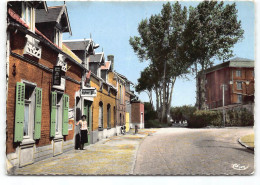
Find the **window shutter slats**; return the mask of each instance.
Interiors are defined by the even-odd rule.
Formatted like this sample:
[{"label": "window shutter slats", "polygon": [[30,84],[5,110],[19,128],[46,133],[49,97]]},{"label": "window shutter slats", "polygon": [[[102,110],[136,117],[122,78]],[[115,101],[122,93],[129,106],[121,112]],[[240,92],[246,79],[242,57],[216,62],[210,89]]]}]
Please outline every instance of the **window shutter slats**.
[{"label": "window shutter slats", "polygon": [[62,135],[68,135],[68,117],[69,101],[69,96],[65,94],[63,96],[63,112],[62,127]]},{"label": "window shutter slats", "polygon": [[51,121],[50,126],[50,137],[55,137],[55,132],[56,116],[56,107],[57,97],[57,93],[55,92],[51,92],[51,99],[52,97],[51,102],[52,102],[51,107],[51,119],[50,123]]},{"label": "window shutter slats", "polygon": [[41,126],[42,110],[42,89],[40,88],[36,88],[35,95],[36,93],[35,114],[35,120],[34,135],[34,139],[40,139],[41,135]]},{"label": "window shutter slats", "polygon": [[23,140],[23,136],[24,118],[24,110],[25,102],[24,104],[25,88],[25,84],[18,82],[16,84],[16,100],[15,117],[15,127],[14,138],[14,142],[20,142]]}]

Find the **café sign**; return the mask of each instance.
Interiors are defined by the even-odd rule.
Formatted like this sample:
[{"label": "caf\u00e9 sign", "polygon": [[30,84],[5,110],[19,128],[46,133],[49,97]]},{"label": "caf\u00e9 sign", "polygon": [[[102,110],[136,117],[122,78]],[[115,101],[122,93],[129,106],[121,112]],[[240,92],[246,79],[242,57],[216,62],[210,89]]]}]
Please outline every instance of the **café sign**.
[{"label": "caf\u00e9 sign", "polygon": [[90,97],[88,96],[95,97],[96,97],[97,93],[95,88],[83,88],[85,89],[81,89],[81,95],[82,97],[86,96]]}]

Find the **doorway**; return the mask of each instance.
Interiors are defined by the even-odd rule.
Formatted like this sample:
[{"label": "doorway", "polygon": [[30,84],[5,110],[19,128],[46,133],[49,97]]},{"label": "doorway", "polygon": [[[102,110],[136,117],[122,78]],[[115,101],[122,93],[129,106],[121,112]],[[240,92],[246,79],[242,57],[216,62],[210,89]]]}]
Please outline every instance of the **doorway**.
[{"label": "doorway", "polygon": [[84,100],[83,116],[84,115],[86,115],[86,119],[88,127],[89,132],[88,133],[88,141],[89,142],[85,143],[85,146],[89,145],[91,142],[92,125],[92,102],[87,100]]}]

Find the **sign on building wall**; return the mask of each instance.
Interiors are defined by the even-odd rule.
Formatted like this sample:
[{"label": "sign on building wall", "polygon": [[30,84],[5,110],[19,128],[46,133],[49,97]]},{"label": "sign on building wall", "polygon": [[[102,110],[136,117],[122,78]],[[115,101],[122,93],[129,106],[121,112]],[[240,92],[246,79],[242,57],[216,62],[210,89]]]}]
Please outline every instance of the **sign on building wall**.
[{"label": "sign on building wall", "polygon": [[83,97],[86,96],[84,97],[89,96],[95,97],[97,95],[96,90],[95,88],[84,88],[86,89],[81,89],[81,96]]},{"label": "sign on building wall", "polygon": [[61,54],[59,54],[58,57],[57,62],[57,66],[61,66],[61,70],[65,72],[67,72],[67,63],[65,61],[65,56]]},{"label": "sign on building wall", "polygon": [[68,119],[74,119],[74,108],[69,108],[68,113]]},{"label": "sign on building wall", "polygon": [[53,71],[53,85],[57,85],[60,86],[61,84],[61,66],[54,66]]},{"label": "sign on building wall", "polygon": [[66,82],[65,78],[61,78],[61,82],[60,85],[53,85],[53,88],[61,90],[63,90],[64,92],[65,88],[65,82]]}]

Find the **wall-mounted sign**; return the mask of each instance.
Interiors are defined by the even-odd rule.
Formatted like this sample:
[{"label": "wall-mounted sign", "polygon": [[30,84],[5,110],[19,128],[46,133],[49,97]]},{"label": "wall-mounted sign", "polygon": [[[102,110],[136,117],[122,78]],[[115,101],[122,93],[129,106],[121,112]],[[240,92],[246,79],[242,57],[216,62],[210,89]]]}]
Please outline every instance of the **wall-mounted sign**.
[{"label": "wall-mounted sign", "polygon": [[73,108],[69,108],[68,113],[68,119],[74,119],[74,109]]},{"label": "wall-mounted sign", "polygon": [[61,85],[61,66],[54,66],[53,71],[53,85]]},{"label": "wall-mounted sign", "polygon": [[66,57],[64,55],[60,54],[59,53],[57,60],[57,66],[61,66],[61,70],[65,72],[67,71],[67,63],[65,61]]},{"label": "wall-mounted sign", "polygon": [[63,90],[64,92],[65,88],[65,84],[66,80],[63,78],[61,78],[61,82],[60,85],[53,85],[53,88],[61,90]]},{"label": "wall-mounted sign", "polygon": [[82,97],[86,96],[90,96],[95,97],[97,95],[96,90],[95,88],[84,88],[86,89],[81,89],[81,95]]}]

